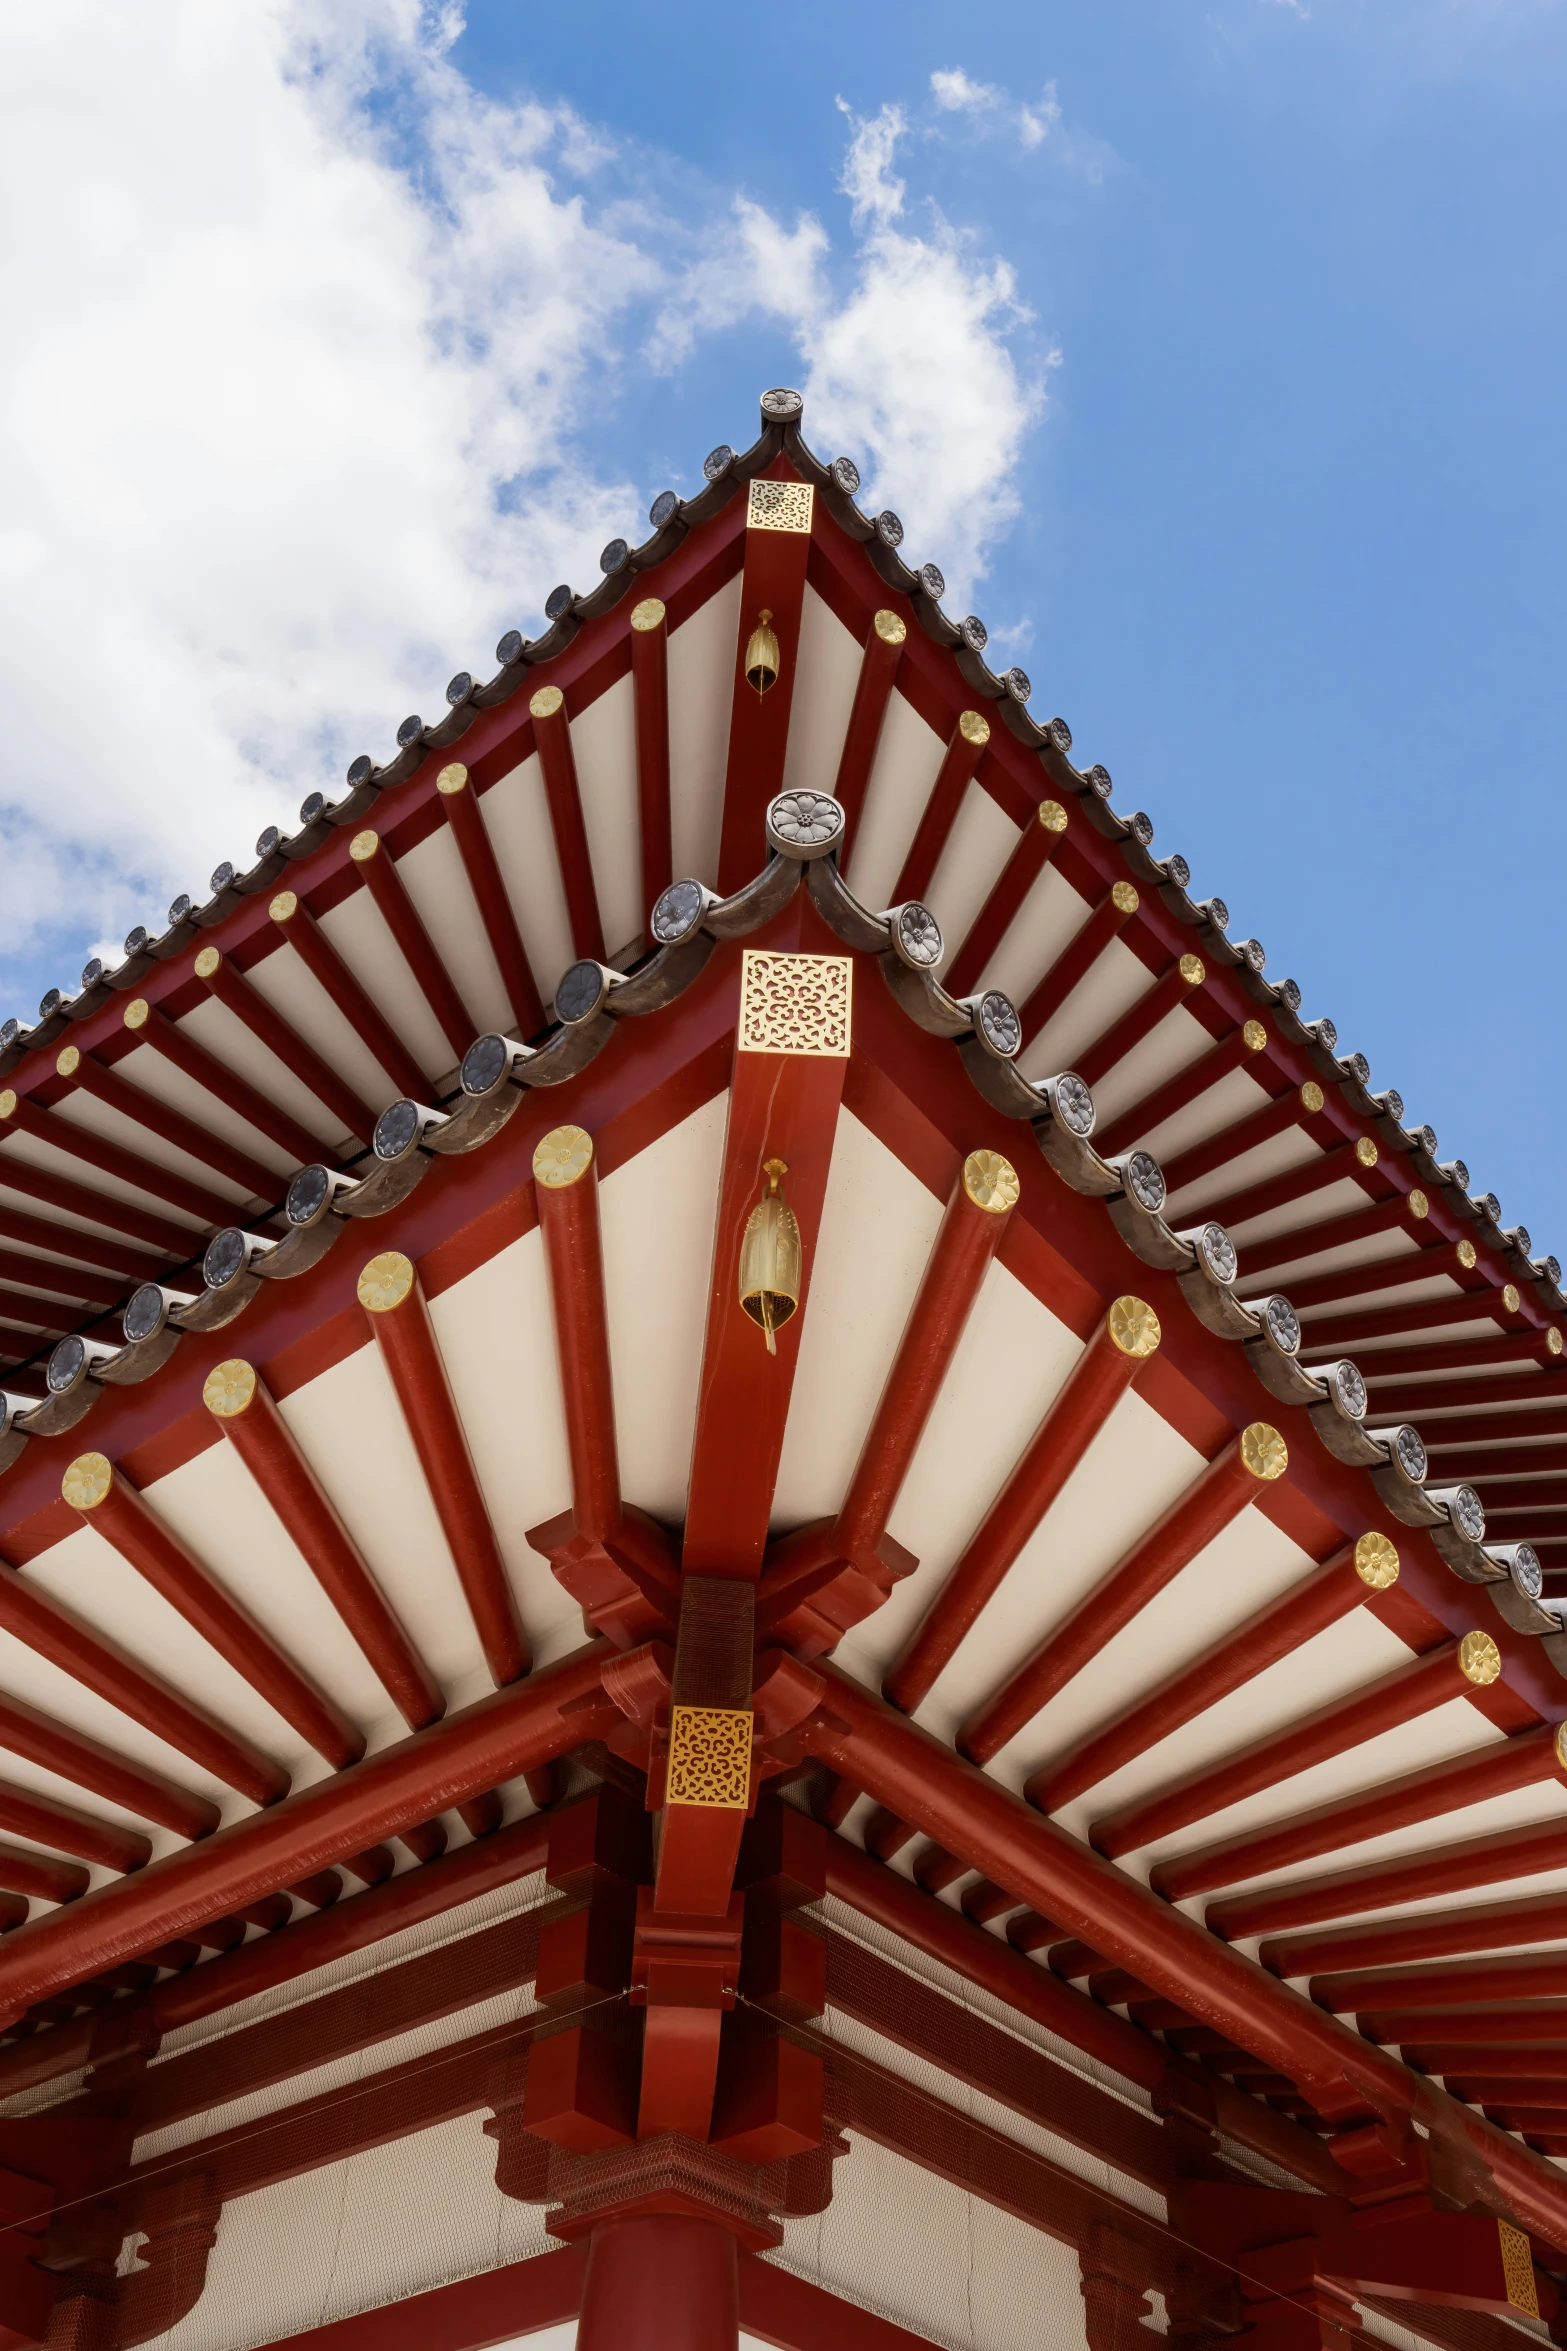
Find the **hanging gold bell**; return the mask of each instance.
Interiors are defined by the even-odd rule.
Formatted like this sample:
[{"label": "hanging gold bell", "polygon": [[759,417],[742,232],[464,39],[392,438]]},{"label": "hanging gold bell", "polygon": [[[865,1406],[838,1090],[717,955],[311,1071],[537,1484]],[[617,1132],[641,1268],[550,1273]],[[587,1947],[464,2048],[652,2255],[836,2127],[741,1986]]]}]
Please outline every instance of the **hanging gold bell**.
[{"label": "hanging gold bell", "polygon": [[748,642],[745,661],[745,677],[760,698],[777,682],[780,666],[780,650],[777,636],[771,626],[772,612],[764,607]]},{"label": "hanging gold bell", "polygon": [[802,1243],[798,1221],[779,1191],[779,1179],[788,1172],[786,1162],[771,1158],[763,1164],[769,1187],[747,1220],[740,1253],[739,1300],[743,1311],[764,1331],[768,1353],[777,1354],[774,1332],[795,1314],[801,1297]]}]

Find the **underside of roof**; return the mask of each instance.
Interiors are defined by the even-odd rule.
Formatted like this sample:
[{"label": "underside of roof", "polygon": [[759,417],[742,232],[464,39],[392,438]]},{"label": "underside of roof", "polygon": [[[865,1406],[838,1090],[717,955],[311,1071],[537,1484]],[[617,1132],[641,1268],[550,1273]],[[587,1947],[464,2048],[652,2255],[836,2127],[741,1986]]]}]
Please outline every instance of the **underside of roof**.
[{"label": "underside of roof", "polygon": [[[795,394],[772,394],[749,452],[715,451],[695,501],[659,500],[646,546],[607,548],[598,590],[553,598],[547,637],[503,640],[496,678],[453,680],[448,711],[235,872],[0,1051],[0,1908],[0,2128],[102,2115],[113,2063],[140,2063],[109,2170],[89,2190],[123,2217],[199,2178],[221,2206],[481,2112],[524,2205],[588,2211],[584,2147],[523,2132],[506,2065],[564,2011],[540,1937],[588,1898],[563,1820],[734,1816],[729,1882],[824,1946],[823,1999],[766,2009],[826,2082],[823,2153],[710,2126],[770,2249],[845,2194],[859,2141],[1058,2237],[1106,2224],[1163,2243],[1193,2176],[1485,2210],[1531,2238],[1536,2318],[1566,2267],[1567,1635],[1550,1593],[1567,1549],[1560,1275],[1300,1007],[1110,791],[941,607],[941,576],[903,563],[897,518],[860,513],[853,467],[810,455]],[[723,1743],[684,1755],[672,1715],[744,1718],[738,1799],[723,1794]],[[1481,2294],[1421,2327],[1464,2351],[1523,2299]],[[373,2046],[382,2107],[347,2122],[329,2069]],[[657,2008],[657,1973],[602,1994]]]}]

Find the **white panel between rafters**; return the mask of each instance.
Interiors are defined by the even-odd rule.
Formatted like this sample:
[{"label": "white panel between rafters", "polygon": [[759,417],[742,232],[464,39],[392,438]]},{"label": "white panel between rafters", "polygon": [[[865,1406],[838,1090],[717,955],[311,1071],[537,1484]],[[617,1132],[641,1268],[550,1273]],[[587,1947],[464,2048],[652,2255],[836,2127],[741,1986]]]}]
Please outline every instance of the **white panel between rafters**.
[{"label": "white panel between rafters", "polygon": [[607,951],[615,956],[643,934],[645,911],[641,905],[639,813],[638,809],[633,681],[629,673],[571,719],[571,737],[591,863]]},{"label": "white panel between rafters", "polygon": [[1206,1213],[1206,1206],[1253,1184],[1295,1168],[1309,1165],[1321,1156],[1321,1149],[1301,1127],[1293,1126],[1172,1193],[1165,1212],[1172,1223],[1195,1222]]},{"label": "white panel between rafters", "polygon": [[1078,1055],[1107,1031],[1155,984],[1155,975],[1128,946],[1114,939],[1098,958],[1057,1015],[1041,1033],[1029,1058],[1029,1071],[1041,1075],[1073,1067]]},{"label": "white panel between rafters", "polygon": [[1017,843],[1021,829],[975,780],[967,788],[926,894],[947,941],[957,943],[968,933]]},{"label": "white panel between rafters", "polygon": [[[806,788],[832,794],[862,660],[862,647],[813,587],[807,586],[803,600],[798,672],[791,704],[789,739],[783,777],[784,790]],[[757,871],[765,861],[759,841]]]},{"label": "white panel between rafters", "polygon": [[541,1003],[551,1005],[558,980],[576,958],[539,757],[535,751],[477,798],[476,802],[515,915]]},{"label": "white panel between rafters", "polygon": [[[1187,1106],[1137,1138],[1160,1159],[1170,1158],[1266,1107],[1271,1098],[1266,1084],[1245,1065],[1230,1071]],[[1201,1051],[1208,1051],[1216,1041],[1205,1031]],[[1179,1019],[1190,1022],[1190,1016],[1182,1013]],[[1363,1205],[1368,1195],[1360,1193]]]},{"label": "white panel between rafters", "polygon": [[[52,1107],[62,1122],[133,1153],[150,1163],[211,1191],[217,1197],[236,1206],[252,1197],[243,1185],[159,1137],[153,1131],[77,1088]],[[81,1180],[94,1185],[108,1181],[94,1168],[79,1162]],[[160,1195],[150,1195],[161,1204]]]},{"label": "white panel between rafters", "polygon": [[[285,946],[253,966],[245,975],[250,984],[373,1111],[381,1111],[401,1092],[364,1044],[347,1016],[341,1012],[295,951]],[[323,1117],[330,1121],[332,1114],[319,1111],[305,1122],[316,1132]],[[269,1085],[263,1089],[275,1098],[278,1090]],[[201,1007],[198,1017],[205,1017],[210,1007]],[[211,1010],[227,1011],[213,1004]]]},{"label": "white panel between rafters", "polygon": [[876,752],[870,771],[862,817],[853,840],[847,877],[851,888],[864,905],[879,911],[889,905],[916,829],[943,760],[945,743],[896,688],[889,699]]},{"label": "white panel between rafters", "polygon": [[406,1049],[431,1079],[443,1077],[455,1067],[455,1057],[367,886],[362,886],[318,919],[318,925]]},{"label": "white panel between rafters", "polygon": [[5,1154],[0,1151],[0,1206],[56,1224],[68,1231],[111,1239],[121,1248],[149,1248],[149,1244],[132,1242],[96,1219],[84,1217],[51,1201],[45,1206],[32,1195],[15,1191],[5,1180]]},{"label": "white panel between rafters", "polygon": [[[226,1006],[209,997],[180,1019],[177,1027],[232,1073],[332,1148],[344,1139],[335,1116]],[[274,1143],[150,1046],[142,1045],[117,1065],[118,1072],[158,1099],[286,1174],[295,1166],[282,1146]],[[254,984],[263,966],[246,975]]]},{"label": "white panel between rafters", "polygon": [[[1183,1004],[1178,1004],[1151,1032],[1128,1052],[1095,1084],[1094,1091],[1102,1122],[1119,1115],[1211,1049],[1217,1039]],[[1205,1096],[1193,1107],[1201,1113],[1201,1121],[1187,1140],[1194,1140],[1224,1122],[1213,1115]]]},{"label": "white panel between rafters", "polygon": [[511,1029],[513,1013],[452,832],[444,820],[423,840],[396,860],[397,873],[469,1015],[472,1034]]},{"label": "white panel between rafters", "polygon": [[983,988],[999,988],[1020,1005],[1091,914],[1090,903],[1051,863],[1037,875],[1012,922],[975,984]]},{"label": "white panel between rafters", "polygon": [[1352,1177],[1344,1177],[1281,1207],[1234,1223],[1233,1233],[1243,1254],[1248,1242],[1258,1243],[1319,1225],[1346,1214],[1361,1212],[1377,1205],[1370,1194]]},{"label": "white panel between rafters", "polygon": [[1462,1288],[1455,1279],[1443,1272],[1393,1287],[1356,1291],[1347,1282],[1342,1297],[1322,1306],[1300,1310],[1302,1324],[1309,1344],[1311,1321],[1362,1307],[1374,1312],[1457,1296]]},{"label": "white panel between rafters", "polygon": [[667,648],[673,865],[676,877],[692,876],[713,887],[716,883],[742,582],[737,576],[670,634]]},{"label": "white panel between rafters", "polygon": [[1353,1270],[1359,1266],[1406,1254],[1412,1257],[1420,1250],[1420,1242],[1403,1227],[1394,1227],[1333,1250],[1311,1253],[1309,1234],[1303,1236],[1300,1256],[1248,1282],[1243,1260],[1237,1287],[1254,1295],[1261,1289],[1288,1288],[1290,1280],[1304,1273],[1312,1277]]},{"label": "white panel between rafters", "polygon": [[[25,1132],[7,1133],[0,1155],[0,1183],[9,1160],[49,1176],[102,1194],[107,1199],[136,1207],[190,1233],[193,1243],[207,1227],[191,1211],[176,1207],[158,1195],[84,1163],[68,1153]],[[33,1213],[55,1214],[53,1206],[32,1202]],[[146,1248],[156,1245],[145,1241],[128,1245]]]}]

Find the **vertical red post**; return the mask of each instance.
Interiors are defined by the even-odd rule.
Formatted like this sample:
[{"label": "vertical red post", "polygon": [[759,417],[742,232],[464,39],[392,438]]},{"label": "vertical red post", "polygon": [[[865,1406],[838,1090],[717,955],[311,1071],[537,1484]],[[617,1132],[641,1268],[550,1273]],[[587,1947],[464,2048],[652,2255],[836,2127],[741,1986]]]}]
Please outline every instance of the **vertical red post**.
[{"label": "vertical red post", "polygon": [[879,609],[874,615],[865,643],[855,696],[845,734],[833,793],[844,810],[844,837],[840,849],[840,863],[847,863],[850,842],[858,822],[907,634],[907,621],[891,609]]},{"label": "vertical red post", "polygon": [[561,688],[547,684],[531,695],[530,709],[576,956],[604,961],[606,949],[571,740],[570,725]]},{"label": "vertical red post", "polygon": [[978,711],[963,711],[956,722],[945,755],[892,894],[895,902],[924,898],[956,819],[968,784],[977,769],[990,738],[989,721]]},{"label": "vertical red post", "polygon": [[635,722],[642,903],[643,921],[673,877],[670,788],[666,606],[660,598],[648,597],[634,606],[629,623]]},{"label": "vertical red post", "polygon": [[438,772],[437,787],[441,809],[457,843],[479,913],[520,1033],[525,1039],[536,1035],[544,1026],[543,1008],[526,950],[492,844],[469,783],[469,770],[460,762],[450,762]]},{"label": "vertical red post", "polygon": [[739,2323],[737,2239],[721,2221],[675,2213],[646,2213],[600,2221],[592,2231],[576,2351],[737,2351]]}]

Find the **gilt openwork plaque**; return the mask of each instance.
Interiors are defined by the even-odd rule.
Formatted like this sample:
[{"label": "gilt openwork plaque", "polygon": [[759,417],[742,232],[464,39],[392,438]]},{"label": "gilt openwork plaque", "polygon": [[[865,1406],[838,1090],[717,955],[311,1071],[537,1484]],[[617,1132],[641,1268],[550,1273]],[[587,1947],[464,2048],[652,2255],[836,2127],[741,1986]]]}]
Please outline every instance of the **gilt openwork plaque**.
[{"label": "gilt openwork plaque", "polygon": [[1528,2236],[1499,2217],[1497,2221],[1505,2289],[1510,2306],[1536,2320],[1540,2315],[1537,2289]]},{"label": "gilt openwork plaque", "polygon": [[749,484],[747,528],[808,535],[812,526],[814,490],[811,485],[795,481],[756,479]]},{"label": "gilt openwork plaque", "polygon": [[677,1705],[672,1708],[666,1798],[670,1804],[745,1811],[749,1803],[753,1721],[751,1711]]},{"label": "gilt openwork plaque", "polygon": [[851,958],[746,950],[743,955],[738,1050],[846,1059],[851,1051],[852,965]]}]

